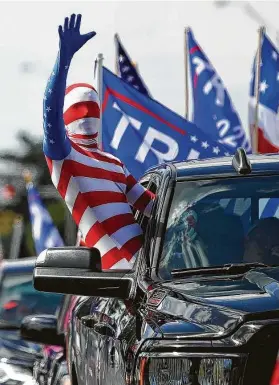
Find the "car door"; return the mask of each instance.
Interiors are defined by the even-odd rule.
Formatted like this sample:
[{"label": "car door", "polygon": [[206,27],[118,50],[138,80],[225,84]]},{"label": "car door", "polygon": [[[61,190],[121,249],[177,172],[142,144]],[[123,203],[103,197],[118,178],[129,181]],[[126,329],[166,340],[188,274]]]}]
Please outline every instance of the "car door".
[{"label": "car door", "polygon": [[100,375],[102,368],[103,363],[101,358],[102,344],[103,342],[98,331],[98,325],[101,325],[106,322],[106,318],[104,316],[104,311],[106,307],[109,300],[107,298],[93,297],[91,299],[89,311],[80,318],[81,324],[81,332],[85,339],[85,348],[82,355],[82,359],[84,363],[85,379],[80,384],[96,385],[100,384]]},{"label": "car door", "polygon": [[100,367],[100,383],[97,385],[114,385],[112,384],[122,385],[126,384],[126,365],[129,347],[133,345],[135,341],[135,324],[136,322],[134,313],[130,303],[126,301],[118,299],[110,299],[104,311],[102,322],[98,324],[96,324],[95,329],[99,336],[99,356],[102,364]]}]

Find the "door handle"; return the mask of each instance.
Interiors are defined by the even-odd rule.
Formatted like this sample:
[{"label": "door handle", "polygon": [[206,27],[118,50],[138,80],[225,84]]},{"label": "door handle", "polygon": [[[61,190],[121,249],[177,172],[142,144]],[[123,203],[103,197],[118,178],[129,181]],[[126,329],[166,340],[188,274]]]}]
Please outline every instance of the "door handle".
[{"label": "door handle", "polygon": [[115,330],[111,325],[104,323],[96,323],[93,328],[95,332],[101,335],[113,338],[114,336],[115,338]]}]

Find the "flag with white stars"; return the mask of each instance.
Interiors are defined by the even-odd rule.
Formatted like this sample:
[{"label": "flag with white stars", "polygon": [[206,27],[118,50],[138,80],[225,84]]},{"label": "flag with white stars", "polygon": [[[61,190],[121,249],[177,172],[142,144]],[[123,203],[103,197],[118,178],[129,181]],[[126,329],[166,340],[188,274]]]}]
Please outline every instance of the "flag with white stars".
[{"label": "flag with white stars", "polygon": [[188,29],[187,34],[189,53],[189,61],[191,85],[192,92],[193,112],[192,121],[202,130],[213,139],[225,145],[230,153],[233,155],[238,147],[243,147],[247,152],[251,152],[250,140],[247,136],[243,128],[238,114],[235,109],[231,99],[221,79],[193,35],[191,29]]},{"label": "flag with white stars", "polygon": [[[258,90],[259,90],[259,101],[257,113],[258,137],[258,147],[256,150],[261,153],[274,153],[279,151],[279,121],[278,117],[279,99],[279,53],[275,46],[266,34],[263,35],[261,50],[261,58],[260,62]],[[256,96],[255,98],[256,92],[256,68],[255,64],[257,59],[255,57],[252,70],[252,76],[250,84],[249,119],[250,126],[253,127],[256,121]]]},{"label": "flag with white stars", "polygon": [[230,155],[225,147],[204,133],[194,124],[186,120],[158,102],[141,93],[104,67],[103,72],[103,107],[102,111],[103,143],[104,151],[112,154],[119,158],[136,178],[140,178],[148,168],[167,161],[179,161]]},{"label": "flag with white stars", "polygon": [[136,65],[132,61],[120,40],[118,34],[115,34],[116,54],[116,61],[117,73],[121,78],[140,92],[150,97],[151,97],[150,93],[146,86],[137,69]]},{"label": "flag with white stars", "polygon": [[33,239],[37,255],[38,255],[43,251],[48,248],[55,247],[63,247],[64,243],[48,211],[44,205],[39,194],[38,190],[34,187],[33,183],[28,183],[26,187],[27,187],[27,194],[30,217]]}]

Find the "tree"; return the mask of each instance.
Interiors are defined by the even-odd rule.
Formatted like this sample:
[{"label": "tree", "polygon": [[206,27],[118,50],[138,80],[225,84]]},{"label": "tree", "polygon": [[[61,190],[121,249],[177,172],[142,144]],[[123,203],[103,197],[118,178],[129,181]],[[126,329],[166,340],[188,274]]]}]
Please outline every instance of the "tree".
[{"label": "tree", "polygon": [[37,185],[48,185],[52,184],[49,172],[43,152],[42,147],[42,140],[34,137],[28,132],[24,130],[20,130],[17,134],[16,137],[18,141],[17,151],[0,151],[0,160],[7,161],[11,163],[15,169],[19,167],[23,170],[25,168],[29,168],[34,176]]}]

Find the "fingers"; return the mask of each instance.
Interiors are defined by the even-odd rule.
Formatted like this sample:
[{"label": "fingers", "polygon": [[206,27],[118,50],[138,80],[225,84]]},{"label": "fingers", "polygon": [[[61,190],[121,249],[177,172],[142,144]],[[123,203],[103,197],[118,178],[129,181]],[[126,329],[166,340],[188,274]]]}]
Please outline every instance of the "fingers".
[{"label": "fingers", "polygon": [[63,29],[61,25],[59,25],[58,30],[59,36],[61,40],[63,36]]},{"label": "fingers", "polygon": [[70,18],[69,29],[73,29],[75,25],[76,15],[74,14],[72,14]]},{"label": "fingers", "polygon": [[69,19],[67,16],[64,21],[64,31],[69,29]]},{"label": "fingers", "polygon": [[80,29],[80,27],[82,15],[80,14],[78,14],[76,20],[75,30],[76,29],[78,32]]},{"label": "fingers", "polygon": [[92,32],[85,34],[84,37],[86,42],[92,38],[96,35],[96,32],[92,31]]}]

